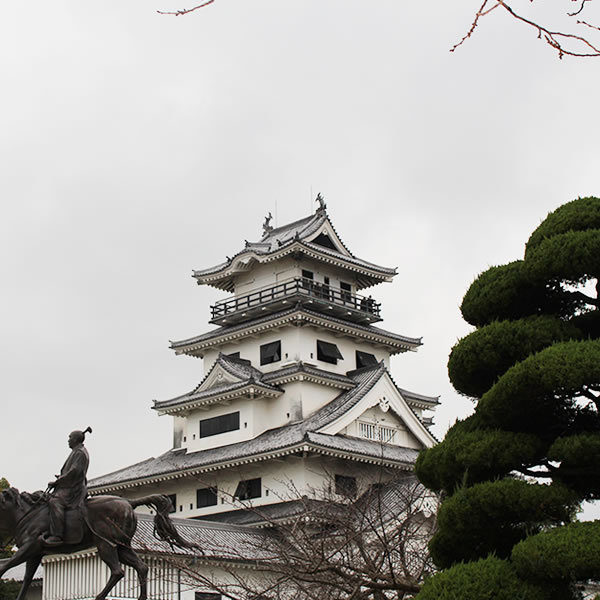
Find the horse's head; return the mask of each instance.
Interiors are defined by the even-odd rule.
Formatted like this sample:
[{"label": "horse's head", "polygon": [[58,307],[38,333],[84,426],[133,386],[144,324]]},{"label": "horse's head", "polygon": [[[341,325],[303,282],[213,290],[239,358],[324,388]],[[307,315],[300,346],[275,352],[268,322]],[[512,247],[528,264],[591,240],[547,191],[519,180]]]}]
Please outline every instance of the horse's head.
[{"label": "horse's head", "polygon": [[23,512],[23,503],[19,490],[12,487],[0,492],[0,532],[7,533],[11,533],[13,530],[16,523]]}]

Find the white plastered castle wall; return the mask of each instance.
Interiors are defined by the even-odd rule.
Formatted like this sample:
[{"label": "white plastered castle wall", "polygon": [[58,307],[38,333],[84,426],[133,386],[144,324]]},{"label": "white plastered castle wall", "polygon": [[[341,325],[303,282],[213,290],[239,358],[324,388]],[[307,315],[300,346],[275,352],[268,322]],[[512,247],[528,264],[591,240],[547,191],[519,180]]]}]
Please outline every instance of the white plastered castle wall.
[{"label": "white plastered castle wall", "polygon": [[[240,358],[248,360],[257,368],[264,372],[270,372],[300,361],[331,372],[342,374],[357,368],[356,361],[356,354],[357,350],[375,355],[378,361],[383,360],[385,365],[389,368],[390,353],[380,346],[367,342],[363,342],[344,335],[335,335],[330,331],[309,326],[299,327],[287,325],[277,330],[270,330],[249,339],[247,338],[213,347],[204,351],[204,372],[208,372],[218,357],[219,352],[225,354],[240,353]],[[317,339],[337,345],[343,357],[334,364],[317,360]],[[281,360],[276,362],[264,365],[260,365],[260,346],[277,341],[281,341]]]},{"label": "white plastered castle wall", "polygon": [[310,259],[296,260],[292,258],[285,258],[275,262],[259,263],[254,263],[250,270],[236,275],[234,283],[234,296],[239,297],[244,296],[262,288],[274,285],[296,278],[301,278],[303,270],[312,271],[315,283],[325,283],[325,278],[329,278],[329,286],[339,289],[342,282],[349,284],[352,292],[356,292],[356,283],[355,276],[351,271],[347,271]]},{"label": "white plastered castle wall", "polygon": [[[131,498],[158,493],[169,495],[176,494],[176,517],[191,518],[221,513],[250,506],[259,508],[269,504],[296,499],[304,495],[313,496],[321,491],[329,488],[336,474],[356,476],[365,486],[386,476],[387,470],[369,465],[360,465],[343,460],[314,454],[301,456],[291,456],[200,474],[193,476],[141,486],[123,491],[122,495]],[[261,496],[250,501],[239,502],[234,496],[238,483],[242,480],[261,478]],[[210,487],[217,488],[217,504],[208,507],[196,508],[196,490]],[[150,514],[151,510],[146,507],[139,507],[135,511]]]}]

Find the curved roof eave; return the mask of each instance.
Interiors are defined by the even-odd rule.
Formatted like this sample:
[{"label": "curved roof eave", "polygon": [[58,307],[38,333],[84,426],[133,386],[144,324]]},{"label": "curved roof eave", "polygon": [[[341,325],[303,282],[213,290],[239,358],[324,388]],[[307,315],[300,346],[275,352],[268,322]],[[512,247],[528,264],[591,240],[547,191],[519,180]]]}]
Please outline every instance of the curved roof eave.
[{"label": "curved roof eave", "polygon": [[270,262],[296,252],[300,252],[316,259],[335,264],[346,269],[363,275],[363,279],[359,289],[363,289],[380,282],[389,281],[397,274],[397,268],[378,265],[352,256],[345,256],[311,242],[293,239],[275,249],[264,252],[260,252],[258,248],[249,246],[215,267],[202,270],[194,270],[192,276],[196,279],[198,284],[209,285],[213,287],[227,291],[233,291],[233,277],[246,269],[236,266],[243,262],[248,265],[255,261],[261,263]]}]

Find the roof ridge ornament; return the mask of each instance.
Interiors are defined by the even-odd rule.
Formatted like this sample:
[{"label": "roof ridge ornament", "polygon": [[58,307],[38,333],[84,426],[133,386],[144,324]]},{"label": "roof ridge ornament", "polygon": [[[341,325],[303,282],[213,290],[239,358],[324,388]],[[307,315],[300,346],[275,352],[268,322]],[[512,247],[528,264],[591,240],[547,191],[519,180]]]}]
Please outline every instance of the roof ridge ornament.
[{"label": "roof ridge ornament", "polygon": [[319,206],[316,211],[317,214],[324,212],[325,212],[327,206],[321,193],[319,191],[314,201],[319,203]]},{"label": "roof ridge ornament", "polygon": [[266,217],[265,216],[265,221],[263,225],[263,231],[265,235],[273,231],[273,227],[269,224],[273,217],[270,211]]}]

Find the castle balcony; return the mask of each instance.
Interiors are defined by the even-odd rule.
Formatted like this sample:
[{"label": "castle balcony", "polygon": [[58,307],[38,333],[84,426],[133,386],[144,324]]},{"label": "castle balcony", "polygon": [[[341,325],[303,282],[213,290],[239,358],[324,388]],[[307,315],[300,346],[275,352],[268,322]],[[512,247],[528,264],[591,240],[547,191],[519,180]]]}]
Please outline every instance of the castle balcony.
[{"label": "castle balcony", "polygon": [[350,291],[338,288],[306,278],[294,278],[258,289],[246,295],[224,299],[211,306],[212,323],[220,325],[231,325],[263,316],[290,308],[298,303],[312,310],[356,323],[367,324],[381,321],[380,313],[381,305],[372,298],[351,293]]}]

